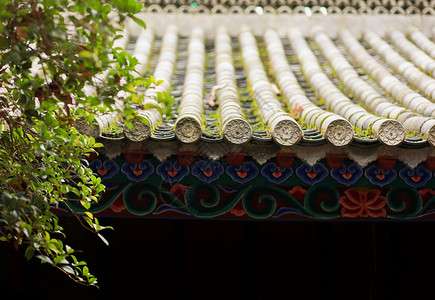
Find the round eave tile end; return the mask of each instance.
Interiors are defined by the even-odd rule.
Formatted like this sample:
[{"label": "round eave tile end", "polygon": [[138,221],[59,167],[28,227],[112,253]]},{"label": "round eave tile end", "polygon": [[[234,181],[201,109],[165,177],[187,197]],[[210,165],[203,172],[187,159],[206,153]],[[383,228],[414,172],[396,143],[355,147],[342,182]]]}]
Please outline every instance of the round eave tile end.
[{"label": "round eave tile end", "polygon": [[352,125],[347,121],[343,119],[336,119],[331,122],[328,126],[325,132],[325,137],[329,143],[335,146],[340,147],[345,146],[351,143],[354,137],[354,129]]},{"label": "round eave tile end", "polygon": [[433,147],[435,147],[435,126],[432,126],[429,130],[427,134],[426,135],[427,140],[429,144]]},{"label": "round eave tile end", "polygon": [[379,127],[378,131],[377,132],[377,137],[381,143],[382,143],[389,146],[396,146],[402,143],[406,137],[406,133],[404,128],[402,124],[399,122],[395,120],[385,120]]},{"label": "round eave tile end", "polygon": [[248,122],[242,119],[232,119],[226,123],[223,129],[223,135],[226,140],[233,144],[244,144],[248,142],[251,138],[252,136],[252,131],[251,127]]},{"label": "round eave tile end", "polygon": [[202,132],[201,126],[198,121],[194,118],[190,117],[184,117],[180,119],[179,119],[175,125],[175,135],[177,139],[184,143],[193,143],[197,141],[201,138]]},{"label": "round eave tile end", "polygon": [[102,129],[100,125],[98,124],[89,124],[86,120],[82,119],[80,119],[74,122],[74,126],[77,130],[79,132],[84,135],[95,138],[100,137],[102,134]]},{"label": "round eave tile end", "polygon": [[132,128],[130,129],[126,126],[124,124],[123,128],[124,134],[127,139],[134,142],[139,142],[143,141],[147,139],[151,136],[151,129],[149,125],[141,121],[141,120],[136,119],[132,121]]},{"label": "round eave tile end", "polygon": [[284,146],[291,146],[297,144],[301,140],[303,136],[303,132],[300,126],[294,121],[290,119],[284,119],[275,124],[272,130],[272,137],[277,144]]}]

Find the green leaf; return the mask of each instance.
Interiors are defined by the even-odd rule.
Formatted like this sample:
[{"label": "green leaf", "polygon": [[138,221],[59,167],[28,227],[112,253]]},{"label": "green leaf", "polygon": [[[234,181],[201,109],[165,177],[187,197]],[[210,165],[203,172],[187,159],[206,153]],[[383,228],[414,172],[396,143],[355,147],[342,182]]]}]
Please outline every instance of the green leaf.
[{"label": "green leaf", "polygon": [[57,265],[62,265],[69,264],[69,262],[62,256],[57,256],[59,257],[55,257],[54,260],[54,264]]},{"label": "green leaf", "polygon": [[90,280],[88,281],[91,285],[92,284],[96,283],[97,279],[98,278],[93,277],[88,279]]},{"label": "green leaf", "polygon": [[[97,281],[87,268],[84,261],[79,261],[73,256],[75,250],[63,244],[57,237],[65,235],[50,207],[65,201],[78,201],[88,211],[104,188],[100,178],[96,178],[85,159],[102,144],[80,134],[73,125],[81,125],[77,120],[84,120],[94,124],[96,115],[107,113],[111,109],[120,90],[128,91],[125,110],[119,109],[126,127],[132,128],[131,122],[139,116],[136,107],[143,103],[143,94],[133,96],[138,90],[156,80],[149,78],[136,78],[134,68],[138,61],[121,49],[113,49],[113,37],[120,33],[119,27],[112,22],[112,17],[122,24],[129,17],[144,29],[145,23],[138,14],[144,6],[136,0],[89,0],[85,1],[47,0],[18,1],[2,0],[0,5],[0,86],[5,90],[0,97],[0,106],[13,113],[4,117],[0,125],[0,173],[2,189],[0,193],[0,241],[17,241],[19,245],[24,245],[24,256],[28,259],[36,256],[40,261],[60,268],[76,281],[94,285]],[[95,231],[106,229],[89,213],[82,223]],[[96,88],[89,97],[86,91],[87,84]],[[107,81],[97,77],[102,74],[108,74]],[[33,72],[33,67],[40,67],[39,72]],[[70,32],[70,23],[74,28],[74,32]],[[82,213],[84,209],[76,209]]]},{"label": "green leaf", "polygon": [[85,58],[92,58],[92,54],[91,52],[86,50],[82,50],[81,52],[80,50],[79,56]]},{"label": "green leaf", "polygon": [[124,124],[127,128],[131,130],[133,127],[132,123],[128,120],[126,120],[125,119]]},{"label": "green leaf", "polygon": [[106,239],[99,233],[97,234],[98,236],[103,242],[104,244],[105,242],[106,246],[109,246],[109,242],[106,240],[108,239]]},{"label": "green leaf", "polygon": [[72,267],[68,265],[61,265],[60,268],[66,272],[72,275],[76,274],[75,273]]},{"label": "green leaf", "polygon": [[71,254],[75,252],[74,249],[67,245],[65,245],[65,247],[67,254]]},{"label": "green leaf", "polygon": [[52,265],[53,265],[53,261],[47,256],[43,255],[37,255],[36,257],[40,259],[42,263],[48,263]]},{"label": "green leaf", "polygon": [[94,225],[92,221],[89,217],[85,216],[83,216],[83,218],[88,224],[92,229],[94,229]]},{"label": "green leaf", "polygon": [[28,246],[26,250],[24,255],[27,260],[29,260],[34,256],[34,252],[35,252],[33,248],[34,247]]},{"label": "green leaf", "polygon": [[146,29],[146,25],[144,21],[138,18],[133,15],[130,15],[131,18],[140,26],[145,29]]},{"label": "green leaf", "polygon": [[84,200],[80,201],[81,205],[86,209],[89,210],[91,206],[91,203],[87,201],[82,201]]}]

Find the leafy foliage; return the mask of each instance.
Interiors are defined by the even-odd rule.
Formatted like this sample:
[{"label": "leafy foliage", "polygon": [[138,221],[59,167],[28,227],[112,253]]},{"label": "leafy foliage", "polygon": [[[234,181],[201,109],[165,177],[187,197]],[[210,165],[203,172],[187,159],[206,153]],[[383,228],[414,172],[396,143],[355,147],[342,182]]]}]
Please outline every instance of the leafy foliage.
[{"label": "leafy foliage", "polygon": [[[33,256],[58,268],[80,283],[96,285],[97,281],[83,261],[78,261],[75,250],[61,242],[64,237],[57,218],[49,208],[70,201],[78,201],[88,210],[104,189],[100,179],[87,167],[87,158],[101,145],[92,138],[81,135],[74,127],[74,122],[80,119],[93,123],[96,114],[112,111],[117,98],[126,104],[123,110],[118,107],[121,119],[128,123],[137,115],[133,107],[144,98],[137,91],[147,87],[149,80],[134,75],[134,67],[138,62],[121,49],[113,49],[112,44],[122,30],[119,25],[128,17],[132,18],[140,25],[146,25],[133,15],[142,9],[142,5],[131,0],[1,0],[0,5],[0,178],[0,240],[12,242],[16,247],[26,246],[25,257],[30,260]],[[77,216],[88,229],[98,234],[104,228],[90,212]]]}]

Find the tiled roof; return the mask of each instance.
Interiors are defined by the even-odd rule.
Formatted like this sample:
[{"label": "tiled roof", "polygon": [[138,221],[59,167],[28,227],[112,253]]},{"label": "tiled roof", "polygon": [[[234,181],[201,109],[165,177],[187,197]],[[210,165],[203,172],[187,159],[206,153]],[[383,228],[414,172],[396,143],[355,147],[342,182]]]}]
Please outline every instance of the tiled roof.
[{"label": "tiled roof", "polygon": [[[131,130],[125,128],[119,138],[134,142],[150,141],[157,142],[178,141],[186,145],[201,141],[207,143],[220,142],[230,145],[242,145],[255,141],[275,144],[280,147],[296,145],[315,146],[328,144],[337,147],[349,145],[385,145],[406,148],[423,148],[435,145],[435,45],[431,31],[435,24],[435,17],[426,18],[422,26],[411,16],[362,16],[286,16],[285,20],[281,15],[261,16],[214,16],[175,15],[143,14],[148,30],[130,24],[119,43],[139,61],[137,71],[144,76],[152,75],[164,83],[147,89],[145,101],[156,104],[156,91],[168,91],[175,99],[173,106],[174,116],[162,116],[155,108],[138,112],[150,125],[137,121]],[[112,134],[106,131],[114,116],[100,116],[98,131],[78,126],[88,134],[113,139]],[[355,26],[341,28],[340,24],[351,24]]]},{"label": "tiled roof", "polygon": [[411,15],[415,14],[428,15],[435,15],[435,0],[419,0],[415,1],[409,0],[167,0],[163,1],[155,0],[142,0],[147,8],[147,12],[154,13],[207,13],[216,14],[220,13],[239,14],[244,13],[248,14],[257,13],[261,7],[261,12],[272,14],[276,13],[283,14],[385,14],[402,14]]}]

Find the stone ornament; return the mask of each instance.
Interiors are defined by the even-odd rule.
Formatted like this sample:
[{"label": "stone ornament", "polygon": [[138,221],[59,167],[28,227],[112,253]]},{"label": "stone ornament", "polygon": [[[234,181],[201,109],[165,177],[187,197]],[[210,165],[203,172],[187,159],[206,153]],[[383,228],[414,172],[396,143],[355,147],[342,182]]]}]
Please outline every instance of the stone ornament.
[{"label": "stone ornament", "polygon": [[426,136],[427,139],[431,146],[435,146],[435,125],[433,126],[427,131]]},{"label": "stone ornament", "polygon": [[218,99],[221,122],[222,122],[222,132],[225,139],[231,143],[236,144],[243,144],[249,141],[252,136],[252,129],[248,122],[244,119],[244,115],[238,97],[234,66],[233,64],[232,55],[231,38],[226,32],[226,28],[220,27],[217,32],[215,41],[216,61],[216,71],[217,83],[220,88],[218,91]]},{"label": "stone ornament", "polygon": [[[345,85],[353,92],[357,99],[366,104],[373,111],[381,117],[388,118],[392,109],[399,107],[390,102],[381,95],[371,86],[366,82],[360,78],[358,74],[348,61],[324,32],[319,28],[314,31],[314,37],[316,41],[320,46],[321,50]],[[347,104],[339,107],[335,106],[341,112],[343,112],[356,127],[365,129],[370,128],[377,134],[377,138],[383,143],[389,145],[397,145],[403,142],[405,138],[405,131],[402,125],[398,121],[377,118],[360,107],[355,105],[345,110],[348,105],[346,102],[342,102]],[[377,105],[372,105],[375,100]]]},{"label": "stone ornament", "polygon": [[132,122],[132,129],[127,128],[129,127],[124,126],[123,130],[125,137],[134,142],[139,142],[145,140],[149,138],[151,134],[151,127],[143,122],[139,119],[134,119]]},{"label": "stone ornament", "polygon": [[[152,132],[156,125],[160,121],[161,116],[158,110],[154,108],[144,110],[137,110],[138,118],[132,120],[132,127],[131,129],[124,125],[123,128],[124,134],[126,138],[134,142],[139,142],[143,141],[147,139],[151,136]],[[160,106],[156,99],[157,97],[155,90],[155,85],[152,83],[145,93],[143,105],[151,105]],[[139,117],[146,120],[144,123]]]},{"label": "stone ornament", "polygon": [[[297,114],[299,110],[304,121],[311,126],[315,126],[326,134],[327,140],[336,146],[344,146],[348,144],[352,141],[354,133],[352,125],[343,118],[338,115],[329,113],[318,107],[308,99],[299,84],[295,76],[291,70],[286,58],[281,40],[276,32],[272,30],[267,30],[264,35],[273,69],[275,73],[281,89],[286,97],[293,112]],[[334,128],[340,129],[340,139],[334,139],[331,131]],[[315,114],[317,114],[317,119],[312,117]],[[346,134],[346,136],[341,136],[341,134]],[[333,128],[329,128],[332,124]],[[319,122],[314,122],[319,119]],[[341,127],[336,125],[341,124]]]},{"label": "stone ornament", "polygon": [[274,124],[271,135],[274,141],[280,145],[285,146],[290,146],[296,144],[300,141],[302,137],[302,133],[299,125],[294,121],[286,118]]},{"label": "stone ornament", "polygon": [[175,135],[177,139],[184,143],[193,143],[199,140],[201,136],[202,133],[202,129],[198,120],[192,117],[185,116],[187,117],[178,118],[175,128]]},{"label": "stone ornament", "polygon": [[[157,96],[156,92],[163,92],[168,90],[176,58],[177,30],[177,26],[168,26],[165,34],[163,38],[162,43],[159,60],[155,70],[154,75],[156,82],[161,81],[160,85],[151,84],[145,92],[144,99],[142,106],[161,106],[157,101]],[[124,125],[123,128],[126,138],[134,142],[140,142],[149,138],[152,134],[152,132],[161,118],[159,111],[155,108],[145,109],[147,110],[138,109],[137,112],[139,117],[146,120],[146,124],[138,118],[132,121],[132,128],[130,129]],[[145,73],[149,57],[154,36],[152,31],[148,30],[141,30],[137,41],[135,47],[133,55],[138,61],[135,70],[140,74],[135,74],[138,76]]]},{"label": "stone ornament", "polygon": [[227,122],[223,128],[223,132],[224,138],[228,141],[233,144],[244,144],[248,142],[251,138],[252,134],[252,130],[251,127],[247,121],[242,119],[232,119]]},{"label": "stone ornament", "polygon": [[[346,119],[336,124],[342,124],[336,128],[340,130],[336,135],[332,132],[333,128],[329,129],[327,126],[333,125],[331,118],[340,119],[333,114],[312,109],[306,114],[302,115],[309,124],[313,123],[327,132],[326,138],[331,142],[339,145],[343,142],[337,141],[337,137],[341,137],[344,134],[352,134],[348,136],[343,136],[344,141],[350,142],[353,138],[353,129],[350,130],[351,124],[356,127],[368,129],[371,124],[370,120],[376,120],[378,118],[350,100],[347,96],[343,94],[322,70],[316,57],[308,45],[299,29],[293,27],[289,33],[289,40],[299,60],[302,69],[308,81],[321,98],[325,100],[325,105],[336,114],[340,115]],[[317,29],[314,33],[315,41],[320,44],[320,38],[327,42],[326,35],[321,33],[321,29]],[[330,54],[339,58],[333,47],[321,48],[327,57]],[[365,123],[361,122],[361,117],[365,117]],[[343,64],[343,60],[339,63]]]},{"label": "stone ornament", "polygon": [[352,142],[354,134],[354,130],[352,125],[347,121],[343,119],[336,119],[331,122],[327,128],[325,132],[325,137],[332,145],[341,147],[347,145]]},{"label": "stone ornament", "polygon": [[203,89],[204,73],[205,53],[204,38],[202,29],[196,27],[191,33],[188,49],[188,56],[185,79],[184,82],[184,88],[179,108],[179,116],[175,124],[175,136],[181,141],[185,143],[192,143],[197,141],[201,138],[203,122]]},{"label": "stone ornament", "polygon": [[258,49],[256,45],[256,41],[252,33],[248,31],[243,31],[240,35],[240,40],[244,64],[247,70],[248,77],[251,84],[252,92],[254,95],[254,99],[258,107],[261,118],[269,127],[273,138],[278,144],[285,146],[290,146],[299,141],[302,137],[303,133],[298,123],[283,110],[280,102],[276,99],[275,94],[268,79],[259,55]]},{"label": "stone ornament", "polygon": [[[96,116],[92,124],[88,124],[88,122],[82,119],[74,121],[74,126],[81,134],[96,138],[102,136],[103,130],[107,128],[113,124],[116,120],[119,114],[117,110],[116,110],[109,113],[98,116]],[[115,108],[121,110],[123,106],[120,99],[117,99],[115,103]]]},{"label": "stone ornament", "polygon": [[95,138],[101,136],[102,132],[102,128],[99,122],[96,119],[97,124],[93,124],[89,125],[87,121],[83,119],[79,119],[74,122],[74,126],[77,130],[80,133],[87,136]]},{"label": "stone ornament", "polygon": [[385,144],[389,146],[396,146],[402,143],[405,138],[406,133],[403,126],[397,121],[395,120],[386,120],[382,121],[377,130],[377,136],[380,141]]}]

